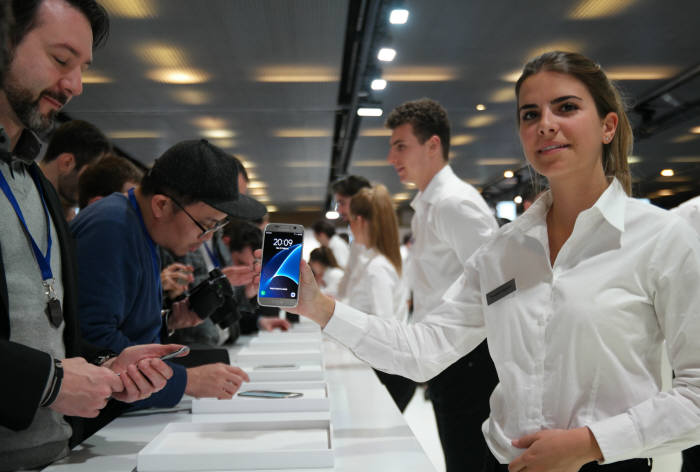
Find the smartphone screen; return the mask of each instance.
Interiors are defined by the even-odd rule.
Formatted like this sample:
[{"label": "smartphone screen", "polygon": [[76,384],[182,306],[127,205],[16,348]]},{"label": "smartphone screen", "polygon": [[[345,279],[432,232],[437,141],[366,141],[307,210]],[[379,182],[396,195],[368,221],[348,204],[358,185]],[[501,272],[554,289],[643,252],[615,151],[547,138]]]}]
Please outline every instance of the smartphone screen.
[{"label": "smartphone screen", "polygon": [[279,391],[257,390],[252,390],[248,391],[240,392],[239,391],[238,396],[248,397],[263,398],[294,398],[301,397],[303,394],[299,392],[285,392]]},{"label": "smartphone screen", "polygon": [[302,225],[270,224],[265,229],[264,234],[262,264],[258,296],[258,300],[261,305],[274,306],[297,306],[299,279],[299,271],[302,254],[303,232]]}]

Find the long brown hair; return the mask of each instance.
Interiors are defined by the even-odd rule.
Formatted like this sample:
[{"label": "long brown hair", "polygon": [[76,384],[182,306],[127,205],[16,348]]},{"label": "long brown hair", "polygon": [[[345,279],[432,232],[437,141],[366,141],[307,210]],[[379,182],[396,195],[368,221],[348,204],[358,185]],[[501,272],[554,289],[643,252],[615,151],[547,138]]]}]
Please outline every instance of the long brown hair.
[{"label": "long brown hair", "polygon": [[352,197],[350,204],[351,217],[362,216],[369,224],[369,247],[374,248],[390,261],[400,276],[402,268],[399,241],[398,222],[391,197],[386,187],[380,184],[376,184],[370,188],[364,188]]},{"label": "long brown hair", "polygon": [[533,59],[524,66],[523,71],[515,86],[516,97],[519,97],[519,91],[524,81],[529,77],[543,70],[567,74],[582,82],[593,98],[600,118],[604,118],[610,111],[617,114],[619,120],[615,134],[611,142],[603,144],[602,162],[605,176],[618,178],[627,194],[631,195],[631,179],[627,157],[632,152],[633,138],[633,132],[619,92],[615,86],[607,77],[599,65],[581,54],[557,51],[551,51]]}]

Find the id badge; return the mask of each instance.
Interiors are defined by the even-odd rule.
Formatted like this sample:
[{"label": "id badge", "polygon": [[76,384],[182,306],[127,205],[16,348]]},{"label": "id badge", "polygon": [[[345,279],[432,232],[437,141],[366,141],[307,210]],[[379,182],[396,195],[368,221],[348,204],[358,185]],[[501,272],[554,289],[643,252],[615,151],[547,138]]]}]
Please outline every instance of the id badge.
[{"label": "id badge", "polygon": [[48,317],[51,324],[56,328],[60,326],[63,320],[62,311],[61,305],[59,299],[52,299],[48,301],[45,311]]}]

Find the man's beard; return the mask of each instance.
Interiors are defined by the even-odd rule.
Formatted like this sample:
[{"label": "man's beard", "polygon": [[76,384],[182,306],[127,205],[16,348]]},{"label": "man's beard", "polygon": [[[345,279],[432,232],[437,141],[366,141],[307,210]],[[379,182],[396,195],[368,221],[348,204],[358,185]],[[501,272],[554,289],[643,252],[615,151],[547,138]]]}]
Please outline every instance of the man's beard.
[{"label": "man's beard", "polygon": [[42,115],[39,109],[39,103],[42,97],[46,95],[64,105],[69,99],[64,95],[51,92],[47,90],[43,91],[36,100],[28,89],[21,87],[12,77],[8,76],[3,87],[8,101],[13,110],[23,125],[41,137],[45,137],[51,133],[56,127],[56,120],[57,110],[52,110],[46,115]]}]

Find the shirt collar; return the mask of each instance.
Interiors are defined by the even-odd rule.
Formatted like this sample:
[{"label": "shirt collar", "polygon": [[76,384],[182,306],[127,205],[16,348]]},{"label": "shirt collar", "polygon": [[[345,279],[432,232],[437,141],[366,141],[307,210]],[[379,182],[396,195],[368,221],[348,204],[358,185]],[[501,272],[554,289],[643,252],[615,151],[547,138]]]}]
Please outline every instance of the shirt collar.
[{"label": "shirt collar", "polygon": [[442,191],[446,185],[452,180],[457,178],[449,164],[443,167],[440,171],[436,173],[423,191],[419,192],[414,198],[411,203],[412,208],[416,209],[416,205],[425,204],[432,204],[440,200]]},{"label": "shirt collar", "polygon": [[[612,226],[620,232],[624,232],[625,227],[624,223],[626,199],[627,196],[620,183],[617,179],[613,179],[606,189],[591,208],[585,211],[587,212],[592,210],[596,211]],[[528,233],[533,227],[544,224],[546,220],[546,215],[552,203],[552,199],[551,190],[548,190],[524,213],[516,219],[516,226],[524,233]]]},{"label": "shirt collar", "polygon": [[32,132],[24,128],[14,149],[10,149],[11,141],[4,128],[0,125],[0,158],[9,164],[13,159],[20,159],[28,164],[35,160],[41,150],[41,143]]}]

